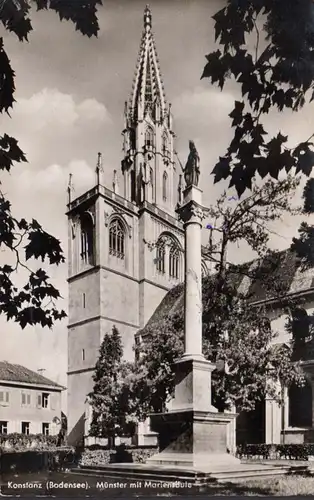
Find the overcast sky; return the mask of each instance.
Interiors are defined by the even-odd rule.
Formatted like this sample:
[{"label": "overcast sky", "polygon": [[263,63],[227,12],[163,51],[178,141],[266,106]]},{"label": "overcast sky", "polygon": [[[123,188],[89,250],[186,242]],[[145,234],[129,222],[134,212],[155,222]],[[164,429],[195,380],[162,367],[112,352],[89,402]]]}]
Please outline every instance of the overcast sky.
[{"label": "overcast sky", "polygon": [[[113,169],[120,169],[124,102],[130,95],[142,30],[145,1],[131,0],[104,0],[105,7],[99,11],[100,31],[98,39],[89,39],[77,33],[69,22],[60,22],[56,15],[47,12],[33,13],[33,32],[28,43],[21,43],[12,35],[4,34],[5,47],[16,72],[17,102],[10,118],[1,117],[1,131],[14,135],[27,155],[29,163],[15,166],[11,175],[3,177],[3,188],[12,201],[16,215],[37,218],[46,229],[61,240],[66,254],[67,247],[66,192],[69,172],[74,173],[75,196],[93,186],[97,151],[102,151],[108,187],[111,187]],[[229,113],[238,94],[235,86],[230,84],[223,93],[200,78],[205,62],[205,57],[214,47],[213,21],[211,17],[221,5],[220,0],[152,0],[153,29],[168,101],[172,102],[177,138],[177,149],[182,162],[186,160],[189,138],[194,139],[201,158],[201,186],[204,192],[204,204],[213,203],[224,186],[214,186],[210,173],[219,155],[223,155],[231,137]],[[52,330],[28,327],[22,333],[15,324],[0,318],[1,358],[23,364],[35,370],[45,368],[45,375],[66,385],[67,355],[67,321],[57,324]],[[292,144],[309,136],[313,130],[313,106],[309,106],[298,115],[272,113],[268,120],[274,133],[279,129],[289,134]],[[273,238],[272,243],[275,248],[286,248],[297,231],[298,224],[286,221],[277,229],[281,236]],[[52,271],[54,281],[65,299],[62,307],[67,308],[67,266]]]}]

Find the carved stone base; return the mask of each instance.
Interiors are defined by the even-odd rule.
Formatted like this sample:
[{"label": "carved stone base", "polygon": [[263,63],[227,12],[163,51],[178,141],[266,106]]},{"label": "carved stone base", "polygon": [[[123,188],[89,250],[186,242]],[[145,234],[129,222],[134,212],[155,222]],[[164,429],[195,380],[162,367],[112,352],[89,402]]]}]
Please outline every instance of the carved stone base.
[{"label": "carved stone base", "polygon": [[234,414],[212,413],[199,411],[187,410],[185,411],[179,411],[169,412],[162,414],[154,414],[151,418],[151,424],[154,431],[159,433],[159,441],[160,453],[153,456],[147,461],[147,464],[191,467],[201,471],[209,471],[220,470],[236,466],[240,464],[240,460],[227,452],[227,425],[237,416]]},{"label": "carved stone base", "polygon": [[170,411],[162,414],[151,414],[151,429],[159,434],[159,446],[160,452],[149,459],[146,464],[194,468],[201,471],[210,471],[227,469],[239,465],[241,461],[227,452],[227,426],[238,415],[229,413],[219,413],[211,404],[211,373],[216,366],[209,362],[201,356],[184,356],[176,364],[175,396]]}]

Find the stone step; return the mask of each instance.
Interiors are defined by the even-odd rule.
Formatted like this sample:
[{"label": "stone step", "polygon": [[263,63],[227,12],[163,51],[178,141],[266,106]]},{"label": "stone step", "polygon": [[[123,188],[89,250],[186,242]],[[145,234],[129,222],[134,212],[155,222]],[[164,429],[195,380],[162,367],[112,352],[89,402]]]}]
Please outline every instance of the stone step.
[{"label": "stone step", "polygon": [[239,480],[240,481],[247,479],[254,479],[264,477],[268,477],[281,476],[289,473],[289,469],[283,468],[277,467],[279,468],[268,469],[264,470],[264,469],[257,470],[241,471],[231,471],[228,473],[213,473],[212,478],[219,482],[223,482]]},{"label": "stone step", "polygon": [[117,478],[134,481],[139,480],[144,480],[157,482],[178,481],[182,482],[186,481],[196,485],[200,485],[212,482],[220,482],[235,481],[265,477],[284,475],[290,472],[303,471],[307,468],[303,466],[284,466],[243,464],[236,468],[232,468],[210,472],[204,472],[173,467],[172,468],[157,466],[150,466],[139,464],[110,464],[106,466],[88,466],[72,469],[71,473],[89,475],[98,477]]},{"label": "stone step", "polygon": [[[88,475],[101,477],[112,478],[120,478],[127,479],[132,481],[141,480],[147,480],[159,482],[162,481],[186,481],[194,483],[197,478],[197,473],[186,474],[182,473],[166,473],[164,472],[160,473],[157,471],[153,471],[125,470],[118,469],[118,470],[110,468],[104,470],[99,468],[89,469],[82,468],[80,469],[72,469],[70,473]],[[205,474],[198,479],[200,480],[207,479]]]}]

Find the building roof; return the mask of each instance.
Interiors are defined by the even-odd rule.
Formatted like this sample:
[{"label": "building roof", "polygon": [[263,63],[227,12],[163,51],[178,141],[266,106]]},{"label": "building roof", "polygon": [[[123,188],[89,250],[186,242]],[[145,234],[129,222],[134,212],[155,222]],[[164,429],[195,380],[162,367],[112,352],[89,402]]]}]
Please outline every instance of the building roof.
[{"label": "building roof", "polygon": [[0,381],[17,382],[44,386],[48,386],[53,387],[60,390],[64,390],[64,387],[38,373],[31,370],[21,365],[8,363],[7,361],[0,361]]},{"label": "building roof", "polygon": [[[273,282],[280,286],[280,289],[286,294],[302,293],[314,288],[314,268],[310,268],[306,270],[302,270],[300,261],[295,253],[288,250],[274,253],[270,257],[263,260],[257,259],[252,261],[235,267],[236,272],[231,274],[231,280],[233,285],[237,288],[239,292],[248,297],[249,302],[252,303],[274,299],[270,294],[263,284],[262,276],[267,273],[271,274]],[[182,312],[184,307],[184,286],[182,282],[168,292],[155,311],[144,328],[139,333],[145,335],[146,329],[160,322],[161,320],[174,314]],[[261,278],[254,280],[243,274],[249,272],[257,268]],[[203,278],[203,284],[212,279],[212,275]]]}]

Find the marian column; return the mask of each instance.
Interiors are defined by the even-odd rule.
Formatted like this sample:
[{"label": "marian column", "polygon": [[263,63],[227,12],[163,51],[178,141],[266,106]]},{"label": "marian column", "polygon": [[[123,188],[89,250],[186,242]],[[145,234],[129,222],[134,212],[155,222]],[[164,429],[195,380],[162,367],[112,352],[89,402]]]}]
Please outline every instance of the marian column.
[{"label": "marian column", "polygon": [[185,235],[185,337],[184,356],[195,356],[203,359],[202,348],[202,287],[201,264],[201,235],[202,221],[204,217],[201,207],[201,190],[191,184],[184,190],[184,203],[182,207],[178,209],[179,217],[184,221]]},{"label": "marian column", "polygon": [[185,314],[184,337],[185,343],[183,356],[175,362],[175,392],[170,411],[151,415],[151,429],[159,434],[159,444],[160,452],[148,459],[146,463],[156,465],[189,467],[194,470],[206,472],[229,469],[237,466],[241,462],[227,451],[227,426],[237,418],[235,414],[218,413],[217,409],[212,406],[211,399],[211,373],[217,367],[202,355],[202,319],[201,232],[203,216],[201,192],[198,186],[200,169],[199,164],[199,157],[194,144],[190,140],[190,153],[184,171],[186,187],[183,193],[183,203],[177,209],[180,219],[184,221],[185,235]]}]

